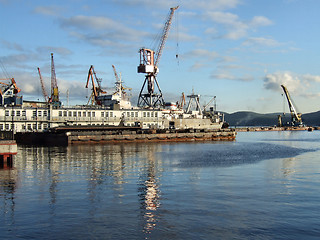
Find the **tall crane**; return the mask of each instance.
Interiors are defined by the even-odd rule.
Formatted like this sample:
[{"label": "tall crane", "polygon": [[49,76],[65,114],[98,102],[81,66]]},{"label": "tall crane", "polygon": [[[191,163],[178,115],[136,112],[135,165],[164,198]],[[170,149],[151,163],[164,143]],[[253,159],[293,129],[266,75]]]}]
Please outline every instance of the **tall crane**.
[{"label": "tall crane", "polygon": [[289,108],[291,115],[291,117],[292,125],[301,124],[302,124],[302,120],[301,115],[302,115],[301,113],[297,113],[296,108],[293,103],[290,97],[290,95],[287,89],[284,85],[281,85],[282,88],[286,96],[288,102]]},{"label": "tall crane", "polygon": [[[175,6],[177,7],[170,8],[170,11],[163,28],[161,38],[158,46],[156,52],[153,50],[145,48],[141,48],[139,51],[140,55],[140,63],[138,67],[138,73],[146,73],[145,80],[141,89],[138,100],[138,107],[144,107],[155,108],[160,106],[164,106],[164,101],[160,87],[156,77],[159,71],[158,66],[168,35],[174,13],[180,6]],[[143,93],[146,84],[147,82],[147,93]],[[158,89],[158,93],[155,92],[155,84]]]},{"label": "tall crane", "polygon": [[51,92],[50,103],[51,103],[56,107],[60,107],[61,105],[61,103],[59,99],[59,92],[56,77],[55,68],[54,64],[53,53],[51,53]]},{"label": "tall crane", "polygon": [[[101,79],[97,78],[96,72],[95,71],[93,65],[91,65],[88,72],[87,82],[85,87],[88,88],[89,86],[90,79],[91,79],[92,85],[92,90],[88,103],[88,105],[90,101],[92,105],[101,105],[101,101],[98,100],[98,98],[101,94],[106,93],[101,87]],[[96,87],[95,81],[96,79],[97,85]]]},{"label": "tall crane", "polygon": [[47,92],[45,88],[44,82],[40,71],[40,68],[39,67],[37,68],[38,70],[40,81],[41,86],[43,95],[46,102],[49,102],[49,98]]}]

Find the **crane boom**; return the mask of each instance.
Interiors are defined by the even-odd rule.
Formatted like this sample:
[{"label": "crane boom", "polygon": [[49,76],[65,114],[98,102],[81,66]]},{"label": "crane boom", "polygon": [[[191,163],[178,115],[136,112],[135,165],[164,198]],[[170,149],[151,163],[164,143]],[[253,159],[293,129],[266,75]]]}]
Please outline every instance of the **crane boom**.
[{"label": "crane boom", "polygon": [[177,7],[170,8],[170,12],[166,22],[165,21],[165,26],[164,26],[160,43],[156,52],[155,67],[157,67],[160,60],[165,43],[168,37],[168,35],[172,21],[173,16],[175,11],[176,10],[180,7],[179,6],[175,6]]},{"label": "crane boom", "polygon": [[[90,100],[92,105],[96,104],[97,105],[101,105],[101,103],[98,99],[98,98],[101,94],[106,93],[104,90],[102,90],[100,82],[101,82],[101,79],[97,78],[96,72],[95,71],[93,65],[91,65],[89,69],[88,74],[87,80],[85,88],[88,88],[89,86],[90,79],[91,79],[92,85],[92,92],[89,100],[88,102],[89,104]],[[93,80],[96,80],[97,84],[97,86],[95,85],[95,81]]]},{"label": "crane boom", "polygon": [[44,82],[40,71],[40,70],[39,66],[38,69],[37,67],[40,79],[40,82],[42,90],[42,92],[46,102],[48,101],[48,96],[47,92],[45,88]]},{"label": "crane boom", "polygon": [[114,65],[112,65],[112,66],[117,83],[118,81],[119,83],[120,79],[118,75]]},{"label": "crane boom", "polygon": [[287,89],[284,85],[281,85],[282,88],[286,96],[288,103],[291,116],[292,122],[294,125],[297,121],[297,123],[302,124],[302,122],[301,113],[297,113],[296,109],[290,97],[290,95]]},{"label": "crane boom", "polygon": [[52,102],[56,107],[60,107],[61,105],[61,103],[59,99],[59,92],[56,77],[55,68],[54,64],[53,53],[51,53],[51,93],[50,102]]}]

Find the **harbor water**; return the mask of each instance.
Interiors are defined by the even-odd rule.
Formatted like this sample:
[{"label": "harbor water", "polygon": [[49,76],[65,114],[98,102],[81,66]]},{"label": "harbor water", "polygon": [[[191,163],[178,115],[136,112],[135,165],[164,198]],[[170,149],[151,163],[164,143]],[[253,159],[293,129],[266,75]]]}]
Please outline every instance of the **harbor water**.
[{"label": "harbor water", "polygon": [[289,131],[287,132],[242,132],[237,134],[236,141],[227,142],[150,143],[137,143],[106,145],[88,145],[61,147],[35,147],[19,146],[12,169],[0,169],[0,239],[320,239],[320,213],[319,209],[320,195],[319,187],[320,183],[320,131]]}]

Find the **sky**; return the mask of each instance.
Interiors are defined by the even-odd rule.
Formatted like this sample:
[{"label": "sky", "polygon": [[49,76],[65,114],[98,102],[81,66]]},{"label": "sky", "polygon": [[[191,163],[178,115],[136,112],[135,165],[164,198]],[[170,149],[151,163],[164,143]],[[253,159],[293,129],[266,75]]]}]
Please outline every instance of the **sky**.
[{"label": "sky", "polygon": [[320,0],[165,0],[160,1],[146,0],[58,0],[54,1],[40,0],[0,0],[0,78],[14,77],[24,100],[44,100],[42,93],[37,67],[40,68],[48,92],[50,92],[50,54],[53,53],[60,98],[64,105],[86,104],[91,91],[85,88],[89,67],[93,65],[98,77],[102,79],[102,87],[112,94],[115,80],[112,65],[115,66],[126,86],[132,88],[131,99],[135,104],[145,78],[143,74],[136,72],[139,61],[139,49],[143,47],[152,48],[157,47],[161,33],[171,7],[180,6],[175,12],[169,34],[159,64],[158,82],[163,93],[165,101],[178,101],[183,91],[187,95],[193,92],[201,95],[201,103],[204,105],[216,96],[217,110],[229,113],[240,111],[252,111],[260,113],[288,112],[288,107],[283,95],[281,84],[286,86],[299,112],[304,113],[319,111],[320,87],[320,30],[319,26],[320,20]]}]

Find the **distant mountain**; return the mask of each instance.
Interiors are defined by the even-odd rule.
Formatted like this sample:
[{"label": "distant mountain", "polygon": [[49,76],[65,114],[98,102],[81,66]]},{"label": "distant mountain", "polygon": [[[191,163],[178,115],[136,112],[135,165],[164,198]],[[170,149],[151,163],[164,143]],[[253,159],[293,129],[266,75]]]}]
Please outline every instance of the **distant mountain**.
[{"label": "distant mountain", "polygon": [[[273,126],[277,125],[278,121],[278,115],[280,115],[280,113],[273,113],[263,114],[252,112],[246,111],[242,111],[240,112],[236,112],[231,114],[225,113],[225,121],[227,121],[228,122],[230,126]],[[305,125],[310,126],[320,126],[320,111],[317,112],[315,112],[302,115],[302,119]],[[289,122],[291,121],[291,117],[290,113],[286,113],[285,116],[282,116],[282,122],[284,123]]]}]

